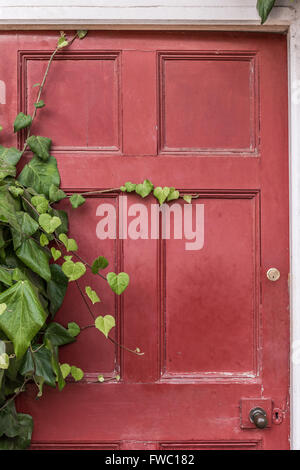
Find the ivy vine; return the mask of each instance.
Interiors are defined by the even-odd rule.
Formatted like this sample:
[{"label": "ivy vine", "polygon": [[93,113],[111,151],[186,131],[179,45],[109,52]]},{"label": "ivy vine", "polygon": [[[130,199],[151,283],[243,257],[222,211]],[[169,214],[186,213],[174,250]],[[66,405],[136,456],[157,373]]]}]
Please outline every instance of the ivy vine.
[{"label": "ivy vine", "polygon": [[[31,415],[17,412],[14,400],[26,390],[26,386],[30,381],[37,387],[37,398],[42,397],[44,384],[62,390],[69,378],[76,382],[83,379],[85,373],[74,364],[60,363],[59,356],[60,347],[74,342],[79,334],[88,328],[95,328],[112,343],[136,355],[143,355],[139,348],[132,350],[118,343],[110,334],[115,325],[115,318],[111,315],[95,315],[93,309],[100,301],[99,294],[89,286],[82,288],[78,281],[89,270],[107,284],[116,295],[121,295],[130,284],[129,274],[110,272],[105,276],[100,272],[109,266],[108,260],[103,255],[97,256],[91,265],[81,257],[76,240],[68,237],[68,214],[59,208],[59,202],[68,198],[74,210],[85,204],[86,196],[114,191],[138,194],[142,198],[153,195],[160,204],[182,198],[189,204],[196,195],[181,194],[173,187],[155,187],[148,178],[139,184],[128,182],[118,188],[68,195],[60,187],[60,176],[55,157],[50,154],[52,142],[50,138],[31,134],[32,123],[46,104],[41,97],[53,59],[76,40],[83,40],[88,31],[77,31],[70,40],[61,32],[55,48],[50,57],[41,83],[35,84],[37,94],[32,115],[25,115],[22,111],[16,116],[13,127],[14,133],[25,132],[25,142],[22,150],[13,147],[7,148],[0,144],[0,449],[25,449],[30,445],[33,426]],[[53,319],[62,305],[69,282],[74,282],[92,319],[92,324],[81,326],[74,322],[63,325]],[[18,175],[16,167],[25,151],[33,156]],[[99,375],[98,382],[105,382],[103,375]],[[117,376],[110,380],[119,381],[121,377]]]}]

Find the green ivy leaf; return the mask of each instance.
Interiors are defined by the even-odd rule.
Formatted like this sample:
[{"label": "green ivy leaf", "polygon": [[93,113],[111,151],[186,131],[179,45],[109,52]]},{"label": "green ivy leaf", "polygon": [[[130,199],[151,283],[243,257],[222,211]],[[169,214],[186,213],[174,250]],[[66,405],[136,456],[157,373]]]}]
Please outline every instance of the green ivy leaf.
[{"label": "green ivy leaf", "polygon": [[27,266],[33,271],[47,281],[51,280],[51,275],[49,265],[49,259],[44,250],[32,239],[28,239],[22,243],[16,252],[17,257]]},{"label": "green ivy leaf", "polygon": [[[12,273],[10,269],[5,266],[0,266],[0,282],[1,282],[7,286],[10,287],[12,284]],[[2,312],[0,307],[0,316]]]},{"label": "green ivy leaf", "polygon": [[0,146],[0,158],[7,162],[9,164],[13,165],[17,165],[21,157],[21,151],[13,147],[7,148],[6,148],[1,145]]},{"label": "green ivy leaf", "polygon": [[69,281],[74,281],[78,279],[84,275],[86,271],[85,265],[83,263],[79,262],[74,263],[74,262],[70,260],[63,263],[62,268],[64,274],[68,277]]},{"label": "green ivy leaf", "polygon": [[92,290],[90,286],[86,286],[85,289],[85,291],[92,303],[94,304],[98,302],[100,302],[100,300],[97,294],[94,290]]},{"label": "green ivy leaf", "polygon": [[20,205],[19,200],[17,200],[12,196],[8,190],[8,186],[6,185],[0,186],[0,221],[7,223],[16,230],[20,232],[20,227],[17,220],[16,211],[20,210]]},{"label": "green ivy leaf", "polygon": [[0,306],[0,315],[2,315],[5,311],[7,307],[8,306],[4,303],[1,303]]},{"label": "green ivy leaf", "polygon": [[168,202],[173,200],[177,200],[179,197],[179,191],[174,188],[175,187],[169,187],[170,191],[167,199]]},{"label": "green ivy leaf", "polygon": [[68,325],[68,330],[71,336],[75,337],[79,334],[81,330],[78,324],[74,322],[69,322]]},{"label": "green ivy leaf", "polygon": [[65,47],[69,44],[68,43],[66,36],[64,32],[61,32],[61,36],[58,39],[57,43],[57,47],[60,49]]},{"label": "green ivy leaf", "polygon": [[153,186],[152,182],[147,179],[142,183],[137,185],[136,184],[135,192],[143,198],[144,198],[150,194],[153,189],[154,186]]},{"label": "green ivy leaf", "polygon": [[55,387],[56,385],[56,378],[52,368],[51,359],[51,354],[49,350],[44,347],[33,353],[28,350],[25,355],[20,370],[20,374],[24,376],[26,375],[33,374],[43,378],[45,383],[50,386]]},{"label": "green ivy leaf", "polygon": [[42,228],[48,233],[50,234],[54,232],[58,226],[59,227],[61,224],[61,220],[57,217],[55,216],[51,217],[51,215],[47,214],[44,213],[39,216],[39,223]]},{"label": "green ivy leaf", "polygon": [[[24,450],[30,445],[33,427],[33,421],[30,415],[20,413],[16,413],[17,434],[11,438],[4,435],[0,438],[0,450]],[[0,420],[4,425],[5,429],[9,429],[3,419],[2,415],[1,413]],[[3,410],[4,413],[8,406]]]},{"label": "green ivy leaf", "polygon": [[56,234],[67,233],[68,231],[68,214],[64,211],[62,210],[52,209],[48,211],[51,215],[59,217],[61,221],[61,225],[57,228],[56,233]]},{"label": "green ivy leaf", "polygon": [[153,192],[154,196],[156,197],[159,202],[160,205],[162,205],[166,200],[170,192],[170,188],[168,187],[163,187],[165,188],[160,187],[156,187]]},{"label": "green ivy leaf", "polygon": [[49,138],[40,136],[36,136],[32,135],[26,141],[30,148],[32,152],[42,160],[46,162],[49,159],[50,155],[50,150],[52,141]]},{"label": "green ivy leaf", "polygon": [[24,191],[22,188],[14,186],[9,186],[9,188],[8,188],[10,192],[13,196],[14,197],[16,198],[20,196],[21,195],[23,195]]},{"label": "green ivy leaf", "polygon": [[53,184],[50,186],[49,193],[50,201],[53,202],[57,202],[67,197],[67,196],[64,191],[63,191]]},{"label": "green ivy leaf", "polygon": [[86,30],[77,30],[77,35],[79,39],[82,39],[87,35],[88,31]]},{"label": "green ivy leaf", "polygon": [[53,247],[51,247],[51,253],[54,260],[55,261],[61,257],[61,251],[59,250],[57,250]]},{"label": "green ivy leaf", "polygon": [[49,240],[45,234],[43,232],[40,236],[40,245],[43,247],[48,245],[49,244]]},{"label": "green ivy leaf", "polygon": [[49,201],[42,195],[36,195],[31,198],[31,202],[32,204],[37,210],[40,214],[43,214],[47,212],[48,210],[48,205]]},{"label": "green ivy leaf", "polygon": [[187,194],[183,196],[183,198],[186,202],[190,204],[192,200],[192,196],[191,195],[187,195]]},{"label": "green ivy leaf", "polygon": [[42,108],[46,105],[45,104],[43,100],[41,100],[39,101],[34,103],[35,108],[38,109]]},{"label": "green ivy leaf", "polygon": [[15,121],[14,122],[14,132],[16,132],[29,126],[30,124],[31,126],[32,118],[30,115],[26,115],[22,112],[20,112],[16,117]]},{"label": "green ivy leaf", "polygon": [[0,180],[2,180],[8,176],[10,176],[14,177],[16,174],[16,170],[15,166],[10,164],[6,162],[0,157]]},{"label": "green ivy leaf", "polygon": [[45,345],[47,349],[51,352],[51,362],[53,370],[56,375],[56,380],[58,384],[58,387],[60,391],[64,388],[65,384],[65,381],[62,375],[62,374],[58,360],[58,346],[54,346],[49,338],[44,338]]},{"label": "green ivy leaf", "polygon": [[59,235],[59,239],[64,245],[68,252],[71,251],[76,251],[79,249],[75,240],[67,237],[64,233],[63,233]]},{"label": "green ivy leaf", "polygon": [[81,380],[84,376],[84,375],[83,371],[79,368],[75,366],[71,366],[71,374],[72,376],[76,382]]},{"label": "green ivy leaf", "polygon": [[45,332],[44,337],[44,342],[47,342],[47,340],[50,340],[52,345],[55,346],[60,346],[71,343],[75,341],[75,339],[69,332],[69,331],[60,324],[55,322],[51,322],[48,326]]},{"label": "green ivy leaf", "polygon": [[269,15],[269,14],[273,7],[275,3],[275,0],[257,0],[257,9],[261,19],[261,24],[263,24],[267,19]]},{"label": "green ivy leaf", "polygon": [[16,212],[16,217],[20,228],[20,232],[14,229],[11,229],[13,240],[14,249],[17,250],[22,243],[29,237],[33,235],[37,230],[39,226],[37,222],[27,213],[22,211]]},{"label": "green ivy leaf", "polygon": [[0,356],[0,369],[8,369],[9,365],[9,357],[7,353],[1,353]]},{"label": "green ivy leaf", "polygon": [[95,324],[96,328],[100,331],[108,338],[108,335],[110,331],[114,326],[115,328],[115,318],[110,315],[105,315],[104,317],[100,315],[95,320]]},{"label": "green ivy leaf", "polygon": [[46,315],[32,285],[29,281],[19,281],[0,295],[0,303],[5,303],[8,307],[0,317],[0,327],[9,339],[13,342],[17,358],[23,357],[32,339],[44,324],[46,319]]},{"label": "green ivy leaf", "polygon": [[93,274],[97,274],[99,270],[101,270],[105,269],[108,265],[109,264],[107,259],[105,257],[101,256],[100,256],[94,260],[92,264],[92,268],[91,269]]},{"label": "green ivy leaf", "polygon": [[113,291],[114,292],[119,295],[126,289],[129,283],[130,279],[127,273],[123,272],[119,273],[118,275],[113,272],[111,272],[106,275],[108,283]]},{"label": "green ivy leaf", "polygon": [[67,290],[68,284],[68,279],[63,272],[61,266],[57,264],[51,264],[50,266],[51,276],[51,280],[47,284],[47,294],[50,300],[49,310],[52,316],[53,317],[57,311],[58,311],[62,304]]},{"label": "green ivy leaf", "polygon": [[60,367],[62,375],[64,379],[70,374],[71,370],[71,366],[69,364],[65,363],[64,364],[60,364]]},{"label": "green ivy leaf", "polygon": [[125,185],[120,187],[120,190],[123,192],[130,192],[128,193],[135,191],[136,189],[136,184],[130,182],[126,182]]},{"label": "green ivy leaf", "polygon": [[47,162],[41,161],[38,157],[34,156],[31,160],[23,169],[18,178],[21,184],[28,187],[32,187],[37,193],[43,193],[47,198],[49,195],[49,189],[52,184],[59,186],[60,184],[60,176],[57,167],[57,163],[56,159],[52,156],[50,156]]},{"label": "green ivy leaf", "polygon": [[77,208],[85,203],[85,198],[80,194],[73,194],[70,198],[70,202],[73,208]]}]

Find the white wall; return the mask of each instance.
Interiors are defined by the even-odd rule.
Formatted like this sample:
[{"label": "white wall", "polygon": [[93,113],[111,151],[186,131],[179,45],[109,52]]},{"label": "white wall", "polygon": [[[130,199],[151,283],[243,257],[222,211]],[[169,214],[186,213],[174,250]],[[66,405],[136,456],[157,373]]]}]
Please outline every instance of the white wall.
[{"label": "white wall", "polygon": [[[248,25],[259,24],[259,18],[256,9],[256,0],[127,0],[68,0],[64,2],[57,0],[31,0],[27,2],[23,0],[0,0],[0,24],[5,25],[9,22],[16,24],[30,24],[34,25],[49,24],[124,24],[165,24],[169,25],[178,24],[200,25],[207,24],[237,24],[241,22]],[[289,0],[278,1],[278,6],[273,10],[271,23],[286,24],[293,18],[294,11]]]}]

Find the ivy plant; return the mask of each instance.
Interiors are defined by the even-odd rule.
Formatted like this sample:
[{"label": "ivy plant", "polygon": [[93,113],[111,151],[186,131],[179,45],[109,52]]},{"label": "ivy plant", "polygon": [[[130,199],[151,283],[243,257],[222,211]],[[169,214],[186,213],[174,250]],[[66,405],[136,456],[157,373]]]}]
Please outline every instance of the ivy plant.
[{"label": "ivy plant", "polygon": [[[257,0],[257,9],[261,20],[262,25],[267,19],[269,15],[275,4],[275,1],[277,0]],[[290,0],[292,1],[294,0]]]},{"label": "ivy plant", "polygon": [[[127,182],[119,188],[68,195],[60,187],[61,180],[55,157],[51,155],[51,138],[31,134],[32,124],[47,103],[41,98],[53,59],[75,41],[84,39],[88,31],[77,31],[71,39],[61,32],[47,65],[42,81],[33,86],[38,89],[31,116],[21,112],[16,116],[13,126],[14,133],[26,133],[23,149],[0,147],[0,449],[24,449],[30,445],[33,423],[31,415],[16,412],[15,399],[26,390],[26,385],[30,382],[36,386],[37,398],[42,397],[44,385],[57,388],[61,391],[69,380],[77,382],[83,379],[85,373],[75,364],[60,363],[60,348],[75,341],[79,334],[88,328],[96,328],[100,334],[113,343],[136,355],[143,355],[139,348],[132,350],[118,343],[110,334],[115,325],[115,318],[111,315],[98,315],[94,313],[101,300],[99,294],[88,285],[82,287],[81,283],[88,269],[103,282],[117,295],[121,295],[129,285],[130,277],[126,272],[109,272],[106,276],[101,272],[110,265],[103,253],[96,255],[91,265],[81,257],[77,242],[68,236],[68,214],[59,208],[59,202],[68,199],[71,206],[80,212],[80,208],[86,201],[87,196],[112,191],[138,194],[142,199],[152,194],[160,204],[182,198],[188,203],[198,195],[181,194],[173,187],[155,187],[148,178],[139,183]],[[90,325],[79,325],[74,321],[63,325],[55,320],[55,315],[62,305],[69,283],[74,283],[79,291],[92,321]],[[19,173],[17,166],[25,152],[32,157]],[[99,383],[109,380],[99,375]],[[113,380],[120,381],[118,374]]]}]

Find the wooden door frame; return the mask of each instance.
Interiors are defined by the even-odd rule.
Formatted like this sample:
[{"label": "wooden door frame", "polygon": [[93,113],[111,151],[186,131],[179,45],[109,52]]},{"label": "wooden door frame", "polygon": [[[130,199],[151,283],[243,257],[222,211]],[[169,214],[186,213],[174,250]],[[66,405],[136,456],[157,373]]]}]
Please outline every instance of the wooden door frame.
[{"label": "wooden door frame", "polygon": [[288,36],[289,82],[289,136],[290,196],[290,257],[291,265],[290,288],[291,322],[291,449],[300,449],[300,361],[293,352],[300,348],[300,189],[300,26],[300,2],[292,3],[288,0],[277,0],[277,4],[265,25],[261,26],[256,9],[256,0],[159,0],[93,0],[69,0],[67,9],[57,0],[47,0],[45,8],[41,0],[30,0],[27,5],[25,0],[0,0],[0,30],[67,29],[123,29],[192,30],[286,32]]}]

